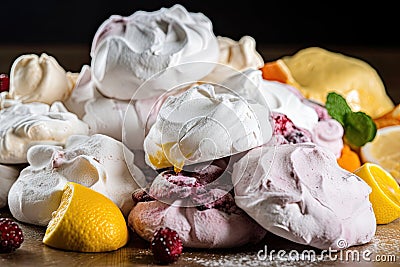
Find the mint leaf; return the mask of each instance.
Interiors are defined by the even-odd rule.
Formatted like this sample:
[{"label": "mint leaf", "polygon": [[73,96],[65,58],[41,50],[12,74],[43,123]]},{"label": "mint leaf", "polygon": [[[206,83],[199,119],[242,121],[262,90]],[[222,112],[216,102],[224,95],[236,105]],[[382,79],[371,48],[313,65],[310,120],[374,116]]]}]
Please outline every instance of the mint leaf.
[{"label": "mint leaf", "polygon": [[360,147],[371,141],[375,138],[377,130],[376,124],[374,122],[371,117],[363,112],[359,111],[360,112],[355,112],[347,113],[344,118],[344,127],[345,137],[347,141],[351,144],[355,146]]},{"label": "mint leaf", "polygon": [[325,105],[329,115],[334,119],[341,123],[343,127],[345,124],[344,119],[346,114],[350,113],[353,111],[351,109],[344,98],[340,95],[334,92],[329,92],[331,93],[328,93]]},{"label": "mint leaf", "polygon": [[334,119],[341,123],[344,129],[344,137],[351,146],[360,147],[371,141],[375,138],[377,130],[376,124],[370,116],[363,112],[353,112],[347,103],[345,99],[340,95],[334,92],[328,93],[325,106],[327,110],[329,115]]}]

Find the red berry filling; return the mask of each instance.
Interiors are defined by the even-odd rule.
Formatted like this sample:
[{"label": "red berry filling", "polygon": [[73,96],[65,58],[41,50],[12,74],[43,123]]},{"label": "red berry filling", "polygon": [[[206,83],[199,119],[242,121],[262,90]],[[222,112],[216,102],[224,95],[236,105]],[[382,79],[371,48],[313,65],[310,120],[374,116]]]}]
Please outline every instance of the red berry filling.
[{"label": "red berry filling", "polygon": [[283,136],[288,143],[296,144],[297,143],[311,142],[311,138],[307,133],[305,130],[300,129],[294,125],[294,124],[286,115],[279,113],[272,113],[272,117],[274,122],[274,135],[279,135]]}]

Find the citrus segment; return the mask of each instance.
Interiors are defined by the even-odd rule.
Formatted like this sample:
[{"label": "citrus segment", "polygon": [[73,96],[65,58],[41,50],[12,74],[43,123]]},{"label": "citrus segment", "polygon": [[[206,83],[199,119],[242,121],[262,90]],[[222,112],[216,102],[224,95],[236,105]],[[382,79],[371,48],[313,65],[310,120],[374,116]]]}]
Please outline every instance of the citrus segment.
[{"label": "citrus segment", "polygon": [[386,224],[400,218],[400,188],[398,184],[391,174],[384,169],[380,166],[376,164],[372,163],[364,163],[361,167],[353,172],[366,182],[367,182],[372,189],[372,191],[369,197],[376,217],[377,224]]},{"label": "citrus segment", "polygon": [[269,62],[264,65],[261,69],[263,78],[267,80],[273,80],[278,81],[284,83],[286,83],[288,79],[288,74],[282,66],[282,61],[272,61],[274,62]]},{"label": "citrus segment", "polygon": [[400,179],[400,142],[397,140],[400,140],[400,126],[390,126],[382,128],[377,131],[375,139],[371,142],[368,143],[361,148],[360,151],[362,162],[368,162],[378,164],[391,174],[399,183]]},{"label": "citrus segment", "polygon": [[128,242],[129,234],[125,219],[120,209],[107,197],[85,186],[72,182],[68,182],[64,187],[60,205],[56,211],[52,213],[52,218],[48,225],[43,239],[43,243],[49,246],[60,249],[82,252],[103,252],[116,250],[122,247]]},{"label": "citrus segment", "polygon": [[359,157],[357,153],[351,149],[349,145],[345,143],[341,152],[341,156],[337,160],[338,163],[342,168],[352,172],[354,171],[361,166],[360,158]]},{"label": "citrus segment", "polygon": [[278,59],[278,60],[266,63],[264,65],[260,70],[262,71],[262,75],[263,79],[268,80],[278,81],[279,82],[288,84],[297,88],[299,88],[298,84],[294,79],[290,72],[290,71],[283,61],[282,59]]},{"label": "citrus segment", "polygon": [[384,128],[384,127],[400,125],[400,104],[397,104],[392,110],[378,118],[377,118],[374,120],[378,128]]}]

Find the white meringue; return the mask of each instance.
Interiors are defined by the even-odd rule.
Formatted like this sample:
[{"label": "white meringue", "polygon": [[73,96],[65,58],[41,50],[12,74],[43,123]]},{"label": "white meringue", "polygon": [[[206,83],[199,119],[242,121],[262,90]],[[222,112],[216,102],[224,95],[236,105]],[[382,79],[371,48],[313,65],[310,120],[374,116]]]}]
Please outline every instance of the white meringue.
[{"label": "white meringue", "polygon": [[289,87],[289,86],[279,82],[264,80],[262,77],[262,73],[260,70],[250,69],[246,69],[242,74],[238,73],[230,78],[223,82],[223,85],[244,95],[252,95],[257,90],[264,98],[266,103],[271,111],[284,114],[298,127],[305,129],[312,133],[313,129],[318,124],[318,114],[313,108],[303,103],[299,97]]},{"label": "white meringue", "polygon": [[[163,8],[154,12],[138,11],[127,17],[113,15],[99,27],[92,42],[91,55],[92,59],[91,63],[93,78],[98,89],[104,96],[125,100],[146,98],[159,95],[176,85],[176,76],[183,75],[193,82],[205,76],[213,69],[213,65],[199,65],[194,69],[183,68],[174,74],[163,75],[162,72],[167,68],[187,63],[200,62],[217,62],[219,54],[218,43],[213,31],[211,21],[201,13],[190,13],[182,6],[177,4],[169,8]],[[157,76],[147,90],[138,91],[139,85],[155,75]]]},{"label": "white meringue", "polygon": [[77,75],[76,73],[66,72],[59,64],[55,58],[44,53],[39,56],[35,54],[28,54],[19,56],[14,62],[11,68],[10,75],[10,87],[9,91],[11,98],[22,101],[23,103],[40,102],[51,105],[54,101],[61,101],[67,98],[74,86]]},{"label": "white meringue", "polygon": [[68,98],[63,101],[63,103],[68,110],[73,113],[77,115],[79,119],[82,119],[85,114],[85,104],[91,99],[95,98],[96,93],[96,89],[92,81],[91,76],[91,69],[89,65],[83,65],[80,72],[76,82],[75,86],[72,91]]},{"label": "white meringue", "polygon": [[186,165],[212,160],[239,153],[268,142],[272,135],[272,127],[269,121],[269,111],[266,107],[256,102],[250,102],[240,96],[229,91],[218,93],[212,84],[204,84],[192,87],[177,97],[171,96],[166,100],[159,111],[156,123],[152,126],[144,141],[144,148],[146,155],[146,162],[155,169],[159,169],[172,166],[179,169]]},{"label": "white meringue", "polygon": [[218,83],[227,79],[231,76],[236,74],[236,71],[243,71],[250,68],[253,69],[258,69],[264,66],[264,61],[262,57],[256,49],[256,43],[254,38],[250,36],[245,36],[241,37],[239,41],[235,41],[227,37],[217,36],[219,47],[219,58],[218,63],[211,73],[205,77],[201,79],[201,81]]},{"label": "white meringue", "polygon": [[138,188],[137,182],[142,184],[144,180],[144,175],[138,168],[133,165],[134,155],[129,150],[124,151],[122,143],[108,136],[97,134],[92,136],[76,135],[69,137],[64,148],[58,146],[44,145],[39,145],[31,147],[28,152],[28,160],[30,165],[21,171],[20,175],[9,191],[8,199],[10,211],[15,218],[26,223],[45,226],[50,221],[52,212],[56,210],[59,206],[64,185],[69,181],[82,184],[110,198],[121,210],[126,217],[134,204],[131,196],[132,192]]},{"label": "white meringue", "polygon": [[66,107],[72,112],[78,115],[89,127],[89,134],[104,134],[123,142],[130,150],[143,150],[143,144],[146,132],[152,125],[155,121],[155,117],[162,102],[167,96],[155,97],[130,101],[120,100],[106,97],[99,93],[96,88],[92,79],[90,68],[88,65],[84,65],[77,80],[76,86],[68,99],[64,101]]},{"label": "white meringue", "polygon": [[27,151],[32,145],[39,144],[44,144],[63,145],[69,136],[75,134],[88,134],[88,128],[87,124],[77,118],[75,114],[68,112],[64,105],[60,102],[55,102],[50,106],[43,103],[34,102],[34,103],[23,104],[21,103],[13,105],[5,109],[0,110],[0,163],[8,164],[27,163],[26,155]]},{"label": "white meringue", "polygon": [[3,109],[7,108],[15,104],[21,103],[21,101],[19,100],[13,99],[10,95],[8,91],[4,91],[0,93],[0,110]]},{"label": "white meringue", "polygon": [[325,148],[312,143],[301,143],[293,145],[266,146],[255,148],[233,165],[232,179],[234,186],[236,204],[267,230],[275,234],[297,243],[308,245],[321,249],[343,249],[350,246],[368,243],[374,235],[376,230],[376,219],[369,198],[372,189],[364,181],[354,174],[343,169],[339,166],[333,153]]},{"label": "white meringue", "polygon": [[19,174],[19,169],[11,165],[4,165],[0,164],[0,208],[2,208],[6,206],[8,202],[7,200],[8,198],[8,194],[11,187],[16,180]]}]

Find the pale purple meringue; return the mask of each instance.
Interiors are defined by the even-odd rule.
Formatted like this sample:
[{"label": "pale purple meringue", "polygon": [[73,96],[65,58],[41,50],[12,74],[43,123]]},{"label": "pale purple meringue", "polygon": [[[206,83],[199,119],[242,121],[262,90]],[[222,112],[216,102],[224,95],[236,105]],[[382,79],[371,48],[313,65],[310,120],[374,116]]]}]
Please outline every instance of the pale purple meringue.
[{"label": "pale purple meringue", "polygon": [[253,149],[245,156],[233,165],[232,181],[234,186],[236,204],[267,230],[277,235],[297,243],[311,246],[321,249],[344,249],[350,246],[361,245],[370,242],[376,231],[376,220],[369,197],[372,190],[362,179],[350,172],[345,170],[338,165],[335,156],[331,151],[312,143],[302,143],[298,144],[287,144],[275,146],[265,146]]}]

